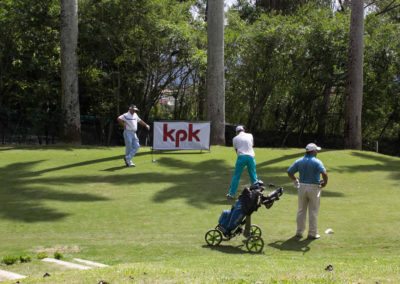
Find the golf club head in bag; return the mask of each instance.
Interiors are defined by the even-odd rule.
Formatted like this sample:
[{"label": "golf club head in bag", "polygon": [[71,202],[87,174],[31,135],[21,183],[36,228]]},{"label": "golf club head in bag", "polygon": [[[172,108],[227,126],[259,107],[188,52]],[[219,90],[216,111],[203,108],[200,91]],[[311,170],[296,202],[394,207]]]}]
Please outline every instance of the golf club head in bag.
[{"label": "golf club head in bag", "polygon": [[283,188],[281,187],[273,191],[266,196],[263,196],[262,199],[262,203],[267,209],[271,208],[275,201],[279,200],[279,198],[283,193]]},{"label": "golf club head in bag", "polygon": [[258,190],[263,191],[265,188],[264,182],[262,180],[258,180],[252,184],[249,189],[252,190]]}]

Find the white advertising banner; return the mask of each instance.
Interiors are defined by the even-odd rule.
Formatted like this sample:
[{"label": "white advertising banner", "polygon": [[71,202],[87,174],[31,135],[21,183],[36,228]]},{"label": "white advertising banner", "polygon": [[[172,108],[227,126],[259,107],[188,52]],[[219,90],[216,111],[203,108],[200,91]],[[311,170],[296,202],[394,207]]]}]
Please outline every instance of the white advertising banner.
[{"label": "white advertising banner", "polygon": [[153,150],[210,150],[210,122],[196,122],[174,121],[155,121],[153,128]]}]

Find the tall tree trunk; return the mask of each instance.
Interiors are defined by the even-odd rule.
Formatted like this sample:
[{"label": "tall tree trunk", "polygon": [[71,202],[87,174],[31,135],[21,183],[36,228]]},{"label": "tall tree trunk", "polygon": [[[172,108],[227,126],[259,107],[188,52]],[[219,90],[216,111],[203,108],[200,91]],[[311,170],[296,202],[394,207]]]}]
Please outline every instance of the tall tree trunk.
[{"label": "tall tree trunk", "polygon": [[62,137],[62,142],[77,144],[81,144],[81,132],[80,111],[78,87],[78,64],[77,51],[78,29],[78,4],[77,0],[61,0],[61,27],[60,31],[61,37],[61,71],[62,93],[62,108],[63,114]]},{"label": "tall tree trunk", "polygon": [[211,122],[211,145],[225,145],[225,97],[224,62],[224,0],[208,0],[207,19],[208,25],[207,29],[208,43],[207,70],[207,117]]},{"label": "tall tree trunk", "polygon": [[362,135],[361,122],[362,110],[363,88],[363,42],[364,20],[364,15],[363,0],[351,0],[351,12],[350,35],[349,51],[348,74],[348,80],[345,105],[345,123],[344,136],[345,148],[352,149],[362,149]]}]

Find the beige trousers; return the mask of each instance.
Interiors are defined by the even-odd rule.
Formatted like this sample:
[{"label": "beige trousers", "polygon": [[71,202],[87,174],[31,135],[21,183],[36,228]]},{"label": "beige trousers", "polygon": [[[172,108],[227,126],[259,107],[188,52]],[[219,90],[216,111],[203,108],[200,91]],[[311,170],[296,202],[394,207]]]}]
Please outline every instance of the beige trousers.
[{"label": "beige trousers", "polygon": [[297,224],[297,229],[296,234],[302,235],[306,228],[306,221],[307,209],[309,216],[309,221],[308,236],[314,236],[319,233],[317,228],[318,222],[318,215],[320,204],[320,199],[321,189],[319,185],[313,184],[308,184],[300,183],[300,186],[298,190],[298,201]]}]

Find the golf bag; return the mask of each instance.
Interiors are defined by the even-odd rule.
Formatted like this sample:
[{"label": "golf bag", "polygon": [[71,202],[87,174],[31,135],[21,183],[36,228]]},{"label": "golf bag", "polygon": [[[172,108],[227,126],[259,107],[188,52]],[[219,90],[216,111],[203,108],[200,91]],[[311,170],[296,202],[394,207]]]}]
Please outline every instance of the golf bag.
[{"label": "golf bag", "polygon": [[224,210],[221,215],[219,219],[218,223],[222,233],[225,235],[227,235],[237,227],[241,224],[245,216],[245,215],[242,209],[242,204],[240,200],[237,200],[230,210]]},{"label": "golf bag", "polygon": [[[251,223],[251,214],[255,211],[263,204],[268,210],[279,198],[283,193],[283,188],[276,189],[266,196],[263,196],[264,185],[262,181],[259,181],[249,187],[244,188],[238,199],[233,205],[230,210],[224,210],[220,216],[216,227],[207,231],[205,235],[205,241],[210,246],[218,246],[223,241],[228,241],[234,237],[242,234],[245,238],[243,242],[249,252],[258,253],[262,251],[264,246],[264,242],[261,236],[262,235],[262,231],[260,227]],[[271,183],[269,186],[274,187]]]},{"label": "golf bag", "polygon": [[235,229],[244,224],[246,216],[250,216],[254,211],[257,211],[260,206],[263,205],[268,209],[272,207],[273,203],[283,194],[283,189],[279,188],[275,190],[265,197],[262,192],[265,189],[263,181],[259,181],[249,187],[245,187],[239,197],[230,210],[224,210],[219,218],[218,222],[218,226],[221,231],[224,235],[231,235]]}]

